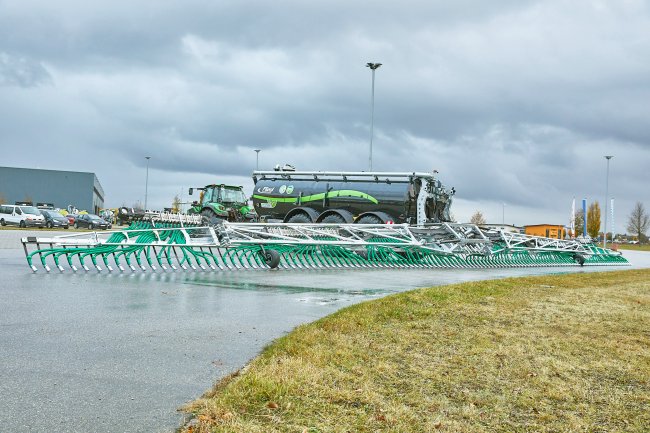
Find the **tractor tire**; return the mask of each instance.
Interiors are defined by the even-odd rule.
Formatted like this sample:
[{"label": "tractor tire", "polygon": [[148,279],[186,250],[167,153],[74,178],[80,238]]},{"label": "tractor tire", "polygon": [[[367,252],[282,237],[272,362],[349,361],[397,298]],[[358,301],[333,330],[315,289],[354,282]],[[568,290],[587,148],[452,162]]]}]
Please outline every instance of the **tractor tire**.
[{"label": "tractor tire", "polygon": [[279,253],[275,250],[269,249],[270,250],[265,250],[263,256],[265,262],[269,268],[274,269],[278,267],[279,266],[281,257]]},{"label": "tractor tire", "polygon": [[341,215],[335,214],[331,214],[324,217],[321,221],[321,223],[328,224],[345,224],[345,220]]},{"label": "tractor tire", "polygon": [[299,213],[294,215],[288,220],[287,219],[287,223],[296,223],[307,224],[312,223],[311,219],[305,214],[303,213]]},{"label": "tractor tire", "polygon": [[365,215],[356,221],[357,224],[381,224],[383,223],[379,217],[372,215]]},{"label": "tractor tire", "polygon": [[225,220],[224,218],[221,218],[216,215],[212,210],[206,209],[201,212],[201,216],[202,216],[204,221],[208,224],[214,226],[222,224]]}]

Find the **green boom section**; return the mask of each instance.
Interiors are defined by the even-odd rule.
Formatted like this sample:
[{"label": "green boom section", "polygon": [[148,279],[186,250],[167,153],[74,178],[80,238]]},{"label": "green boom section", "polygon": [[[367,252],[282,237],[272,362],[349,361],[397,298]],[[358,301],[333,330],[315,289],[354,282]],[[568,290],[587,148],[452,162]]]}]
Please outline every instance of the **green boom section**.
[{"label": "green boom section", "polygon": [[133,271],[160,268],[164,270],[182,268],[221,270],[278,268],[283,269],[350,268],[489,268],[567,266],[608,266],[629,264],[623,256],[613,251],[589,245],[585,254],[565,251],[539,251],[522,248],[505,249],[497,242],[492,250],[501,252],[486,254],[458,254],[435,251],[416,244],[406,245],[392,238],[378,236],[368,239],[364,245],[335,245],[336,239],[325,235],[311,241],[332,243],[282,243],[216,244],[193,245],[189,240],[210,235],[208,228],[193,228],[172,223],[135,222],[126,230],[110,233],[106,241],[91,245],[76,246],[71,245],[43,248],[39,245],[35,251],[26,254],[28,264],[35,272],[34,257],[38,258],[48,272],[47,260],[51,259],[59,270],[63,271],[62,257],[75,272],[77,261],[84,270],[89,270],[89,262],[98,270],[102,270],[101,263],[112,272],[111,262],[121,271],[125,270],[124,264]]},{"label": "green boom section", "polygon": [[261,195],[253,195],[253,197],[262,200],[266,200],[270,202],[287,203],[296,203],[299,201],[303,203],[322,200],[326,198],[345,197],[354,197],[364,199],[378,205],[378,200],[374,197],[361,191],[351,190],[337,190],[335,191],[331,191],[327,193],[322,193],[299,197],[272,197]]}]

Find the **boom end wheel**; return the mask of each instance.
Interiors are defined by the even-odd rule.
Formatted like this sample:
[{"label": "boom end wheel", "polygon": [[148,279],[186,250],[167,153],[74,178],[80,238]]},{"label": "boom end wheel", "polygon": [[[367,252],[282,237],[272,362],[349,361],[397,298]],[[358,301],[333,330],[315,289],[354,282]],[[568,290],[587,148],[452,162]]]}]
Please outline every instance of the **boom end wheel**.
[{"label": "boom end wheel", "polygon": [[276,269],[279,266],[281,257],[279,253],[275,250],[269,249],[264,251],[263,256],[265,262],[267,266],[272,269]]}]

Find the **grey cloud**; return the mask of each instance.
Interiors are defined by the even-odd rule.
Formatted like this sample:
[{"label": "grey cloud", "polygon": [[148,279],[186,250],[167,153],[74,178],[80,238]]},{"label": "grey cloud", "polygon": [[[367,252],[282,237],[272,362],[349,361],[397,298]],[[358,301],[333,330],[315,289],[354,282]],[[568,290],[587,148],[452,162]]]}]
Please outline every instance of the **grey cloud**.
[{"label": "grey cloud", "polygon": [[13,53],[0,58],[0,112],[7,127],[0,130],[0,147],[5,150],[18,143],[32,145],[32,155],[8,151],[5,164],[97,171],[110,199],[136,201],[145,164],[144,155],[152,155],[151,171],[159,175],[150,190],[152,203],[167,203],[177,184],[223,176],[248,183],[258,147],[263,168],[287,162],[304,169],[358,170],[367,168],[370,109],[370,72],[364,65],[368,60],[384,63],[377,72],[374,155],[376,168],[412,171],[438,169],[445,182],[456,187],[468,210],[473,202],[488,206],[504,202],[520,210],[565,219],[561,205],[575,195],[596,197],[604,190],[602,153],[614,153],[612,189],[621,199],[621,208],[637,200],[647,200],[644,160],[649,160],[650,114],[646,108],[650,93],[650,15],[645,2],[476,1],[348,2],[243,2],[163,1],[92,3],[68,0],[54,3],[31,0],[0,4],[0,53]]},{"label": "grey cloud", "polygon": [[16,56],[12,56],[4,52],[0,52],[0,86],[8,86],[31,87],[51,83],[52,78],[43,65],[38,62],[29,59],[25,57]]}]

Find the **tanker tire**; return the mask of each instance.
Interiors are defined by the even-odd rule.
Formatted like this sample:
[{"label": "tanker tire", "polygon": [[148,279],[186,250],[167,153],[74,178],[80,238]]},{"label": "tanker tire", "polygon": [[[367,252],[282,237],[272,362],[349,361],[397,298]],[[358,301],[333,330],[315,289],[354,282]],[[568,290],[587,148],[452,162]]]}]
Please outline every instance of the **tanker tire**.
[{"label": "tanker tire", "polygon": [[310,219],[306,214],[302,213],[300,213],[293,215],[288,221],[287,219],[287,223],[297,223],[306,224],[313,223]]},{"label": "tanker tire", "polygon": [[367,215],[362,217],[355,222],[358,224],[381,224],[383,223],[379,217],[372,215]]},{"label": "tanker tire", "polygon": [[321,223],[345,224],[345,219],[341,216],[337,214],[330,214],[325,217],[321,220]]},{"label": "tanker tire", "polygon": [[270,250],[265,250],[264,253],[263,257],[265,262],[269,268],[274,269],[275,269],[279,266],[281,257],[279,253],[275,250],[269,249]]},{"label": "tanker tire", "polygon": [[206,223],[207,223],[214,226],[222,224],[224,221],[224,219],[219,217],[212,211],[208,209],[201,211],[201,215]]}]

